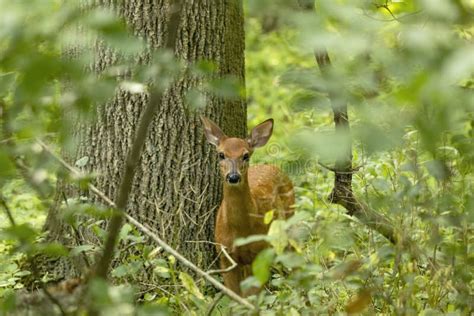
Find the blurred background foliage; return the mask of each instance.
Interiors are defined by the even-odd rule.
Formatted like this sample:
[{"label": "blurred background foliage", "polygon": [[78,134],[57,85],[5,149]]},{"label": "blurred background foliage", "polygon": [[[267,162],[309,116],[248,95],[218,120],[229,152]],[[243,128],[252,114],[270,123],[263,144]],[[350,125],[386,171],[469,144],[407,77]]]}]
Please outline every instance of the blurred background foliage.
[{"label": "blurred background foliage", "polygon": [[[270,236],[272,247],[259,255],[253,265],[254,278],[246,283],[269,281],[267,289],[254,299],[264,315],[305,315],[347,313],[421,315],[466,315],[472,312],[474,299],[473,285],[474,155],[474,1],[470,0],[346,0],[290,1],[245,1],[246,22],[246,96],[248,100],[249,127],[272,116],[276,123],[271,142],[255,154],[254,163],[274,163],[291,174],[297,193],[297,213],[287,222],[273,221]],[[36,136],[54,143],[59,147],[74,145],[67,139],[70,113],[90,113],[89,109],[111,97],[118,86],[139,90],[166,65],[167,59],[158,54],[148,69],[138,69],[130,81],[120,80],[120,74],[128,68],[127,57],[147,49],[141,41],[128,35],[125,26],[109,12],[95,9],[86,14],[67,1],[10,1],[0,0],[0,111],[2,126],[0,145],[1,234],[0,247],[0,298],[3,312],[12,308],[13,290],[23,288],[22,277],[35,272],[21,269],[24,259],[39,252],[55,255],[74,255],[94,252],[89,248],[67,249],[42,243],[41,226],[53,196],[56,177],[64,172],[35,143]],[[139,312],[204,314],[214,302],[216,294],[201,280],[195,282],[185,273],[176,271],[176,260],[170,256],[157,256],[132,227],[127,225],[122,231],[121,240],[133,241],[138,252],[112,271],[112,276],[121,287],[93,284],[96,295],[90,298],[108,314],[126,308],[130,313]],[[423,252],[419,258],[413,258],[404,244],[395,245],[327,201],[333,185],[333,173],[319,166],[319,161],[330,166],[341,153],[341,137],[335,134],[331,106],[326,94],[333,89],[349,104],[349,116],[352,129],[354,166],[360,167],[353,180],[354,191],[359,198],[391,221],[400,240],[413,239]],[[64,47],[90,40],[85,33],[96,35],[107,44],[123,53],[123,64],[99,76],[86,70],[95,57],[85,52],[77,53],[77,58],[64,58]],[[133,275],[143,264],[155,267],[149,287],[140,292],[132,292]],[[313,53],[326,48],[332,61],[329,83],[321,78]],[[225,298],[218,301],[213,313],[246,313],[243,308]],[[238,96],[234,81],[208,84],[218,86],[222,95]],[[199,92],[191,90],[197,103],[189,106],[201,107],[205,99],[196,97]],[[196,71],[212,71],[212,66],[202,62]],[[15,221],[13,225],[4,211],[8,209]],[[133,297],[143,303],[136,308]],[[42,282],[47,282],[48,276],[38,276]],[[77,23],[85,32],[76,32]]]}]

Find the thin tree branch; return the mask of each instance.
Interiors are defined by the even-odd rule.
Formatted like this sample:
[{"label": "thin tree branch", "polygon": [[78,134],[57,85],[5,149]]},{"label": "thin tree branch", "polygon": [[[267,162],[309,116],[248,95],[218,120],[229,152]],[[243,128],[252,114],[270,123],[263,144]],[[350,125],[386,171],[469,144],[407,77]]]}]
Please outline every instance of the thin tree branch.
[{"label": "thin tree branch", "polygon": [[[131,216],[127,214],[123,214],[125,218],[142,232],[153,240],[167,252],[171,254],[184,265],[192,270],[197,274],[201,276],[218,289],[235,301],[244,306],[255,311],[255,307],[248,301],[226,287],[207,272],[204,271],[191,262],[161,239],[158,235],[154,233],[147,227],[139,222]],[[82,175],[79,171],[53,152],[45,143],[38,139],[37,141],[40,146],[63,166],[74,175],[78,176]],[[105,194],[93,185],[89,183],[88,186],[90,190],[104,201],[110,207],[116,208],[115,203]]]},{"label": "thin tree branch", "polygon": [[[228,248],[223,245],[224,244],[209,241],[205,240],[199,240],[195,241],[190,240],[185,242],[194,243],[207,243],[220,246],[221,251],[220,252],[217,257],[218,260],[219,258],[221,253],[224,253],[225,257],[228,259],[231,264],[232,265],[224,269],[208,270],[207,272],[208,274],[212,274],[223,273],[231,271],[236,268],[238,264],[234,261],[226,249]],[[213,263],[216,261],[215,259]]]},{"label": "thin tree branch", "polygon": [[222,273],[229,272],[236,268],[238,264],[236,263],[228,253],[225,246],[221,245],[221,251],[229,261],[231,264],[232,265],[224,269],[222,269],[208,270],[207,273],[210,274]]},{"label": "thin tree branch", "polygon": [[390,8],[388,2],[384,3],[386,4],[379,4],[373,3],[374,7],[377,9],[384,9],[389,13],[392,18],[390,19],[377,19],[366,14],[368,17],[381,21],[387,22],[396,21],[400,23],[404,23],[401,19],[414,15],[418,14],[422,12],[422,10],[420,10],[400,16],[396,16]]},{"label": "thin tree branch", "polygon": [[4,198],[2,194],[0,194],[0,203],[3,207],[8,218],[12,227],[17,225],[14,218],[9,207]]},{"label": "thin tree branch", "polygon": [[[144,143],[150,126],[163,95],[162,91],[158,89],[154,89],[151,94],[149,101],[141,116],[132,146],[127,156],[124,171],[115,200],[115,206],[118,211],[114,213],[109,223],[107,237],[101,256],[96,265],[95,270],[95,275],[102,278],[106,279],[108,270],[114,255],[114,250],[118,237],[129,198],[137,166],[141,156]],[[176,45],[177,32],[182,6],[182,0],[176,0],[172,2],[170,18],[168,25],[168,35],[166,48],[173,51]]]}]

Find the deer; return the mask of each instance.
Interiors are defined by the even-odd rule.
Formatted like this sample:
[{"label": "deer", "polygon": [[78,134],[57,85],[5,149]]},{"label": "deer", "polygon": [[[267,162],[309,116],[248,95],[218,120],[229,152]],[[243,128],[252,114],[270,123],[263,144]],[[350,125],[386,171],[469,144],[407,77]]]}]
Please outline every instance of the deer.
[{"label": "deer", "polygon": [[[264,241],[258,241],[238,247],[234,245],[236,239],[259,234],[267,234],[270,225],[264,223],[264,215],[269,211],[274,210],[274,217],[286,218],[293,214],[293,206],[295,202],[295,196],[292,182],[288,176],[276,166],[267,164],[255,165],[248,165],[254,150],[265,145],[271,137],[273,131],[274,121],[270,118],[254,127],[248,137],[244,139],[225,135],[217,124],[207,118],[201,117],[207,142],[216,147],[220,170],[223,181],[223,198],[217,213],[215,225],[215,242],[217,250],[220,255],[220,266],[224,281],[224,285],[239,295],[247,296],[257,294],[263,286],[259,288],[253,288],[242,293],[239,283],[251,275],[251,264],[259,252],[269,245]],[[233,269],[229,269],[233,264],[222,252],[221,246],[237,265]]]}]

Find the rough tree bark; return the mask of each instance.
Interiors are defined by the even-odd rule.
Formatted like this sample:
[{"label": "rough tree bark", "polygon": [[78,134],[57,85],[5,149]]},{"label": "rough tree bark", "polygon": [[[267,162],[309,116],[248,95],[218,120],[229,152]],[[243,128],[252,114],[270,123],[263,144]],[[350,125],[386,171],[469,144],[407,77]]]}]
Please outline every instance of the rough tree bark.
[{"label": "rough tree bark", "polygon": [[[197,114],[190,110],[185,103],[185,93],[200,84],[198,79],[183,75],[164,95],[149,132],[137,171],[128,205],[127,212],[156,230],[161,237],[199,266],[207,267],[215,257],[213,248],[210,244],[189,242],[199,240],[212,240],[215,211],[221,200],[221,186],[214,155],[204,140]],[[183,5],[177,36],[175,51],[177,57],[189,64],[202,59],[212,61],[217,67],[217,77],[234,76],[244,85],[244,37],[242,4],[240,0],[186,0]],[[108,196],[115,196],[122,173],[124,161],[131,143],[140,114],[148,100],[146,95],[118,91],[113,99],[97,108],[94,123],[77,122],[72,131],[78,145],[68,159],[72,162],[87,156],[89,161],[83,170],[97,174],[94,184]],[[166,23],[169,18],[170,0],[135,0],[113,1],[99,1],[101,6],[115,9],[126,21],[136,36],[144,38],[152,49],[164,47],[166,38]],[[210,96],[203,113],[219,123],[228,134],[243,137],[246,133],[246,105],[244,100],[227,100]],[[54,208],[49,213],[45,226],[51,240],[57,240],[72,246],[78,243],[70,227],[61,221],[60,208]],[[110,50],[98,49],[97,59],[92,70],[99,74],[117,61],[116,55]],[[58,182],[58,203],[64,194],[68,196],[79,193],[66,184]],[[60,274],[76,274],[81,268],[67,263],[60,268]],[[89,201],[100,203],[95,196],[89,195]]]}]

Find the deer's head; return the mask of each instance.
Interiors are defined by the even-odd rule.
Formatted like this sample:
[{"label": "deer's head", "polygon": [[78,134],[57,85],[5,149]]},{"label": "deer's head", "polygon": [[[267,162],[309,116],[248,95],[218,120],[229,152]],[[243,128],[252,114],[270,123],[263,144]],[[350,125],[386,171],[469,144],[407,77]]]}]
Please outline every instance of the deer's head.
[{"label": "deer's head", "polygon": [[245,139],[226,136],[218,126],[212,121],[204,117],[201,117],[204,127],[204,131],[208,142],[216,147],[220,166],[221,174],[228,185],[239,185],[243,178],[246,182],[247,176],[247,172],[250,158],[255,148],[263,146],[267,143],[272,134],[273,128],[273,119],[269,119],[261,123],[253,128],[249,136]]}]

